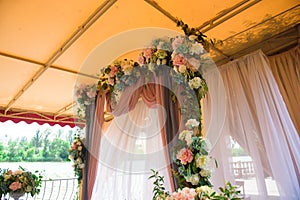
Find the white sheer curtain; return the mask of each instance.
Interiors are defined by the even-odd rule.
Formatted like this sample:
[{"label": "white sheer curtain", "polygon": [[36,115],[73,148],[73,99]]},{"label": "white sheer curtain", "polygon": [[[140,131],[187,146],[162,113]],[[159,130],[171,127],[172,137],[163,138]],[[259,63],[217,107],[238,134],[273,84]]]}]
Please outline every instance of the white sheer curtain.
[{"label": "white sheer curtain", "polygon": [[[204,99],[204,120],[206,132],[206,136],[212,145],[212,149],[210,155],[217,159],[218,164],[218,168],[213,169],[211,180],[216,190],[221,186],[223,186],[225,180],[230,182],[234,184],[234,177],[232,173],[229,173],[230,171],[231,154],[230,149],[230,141],[228,135],[224,130],[224,124],[226,117],[227,104],[226,97],[226,93],[222,78],[220,73],[217,67],[211,67],[204,75],[209,89],[208,93]],[[211,64],[210,66],[215,66]]]},{"label": "white sheer curtain", "polygon": [[148,180],[149,176],[152,175],[151,169],[159,171],[160,175],[165,176],[165,185],[167,190],[171,192],[171,189],[166,166],[167,166],[161,136],[161,131],[160,123],[158,119],[158,108],[149,108],[140,100],[135,108],[129,113],[116,117],[103,135],[100,147],[100,154],[98,170],[95,184],[92,196],[92,200],[115,200],[126,199],[131,200],[148,199],[152,199],[153,180]]},{"label": "white sheer curtain", "polygon": [[[226,102],[227,106],[226,111],[226,120],[222,131],[212,153],[218,160],[226,160],[226,163],[220,163],[224,172],[223,176],[217,173],[213,179],[217,182],[224,181],[224,176],[226,179],[226,173],[229,173],[227,163],[230,162],[230,158],[224,158],[224,150],[228,145],[227,138],[230,135],[237,140],[253,159],[256,176],[256,180],[259,194],[259,199],[267,199],[268,195],[265,180],[265,174],[272,175],[276,182],[280,195],[280,199],[298,199],[300,195],[299,180],[297,180],[297,172],[294,165],[300,166],[300,151],[300,143],[298,135],[293,124],[268,64],[267,59],[261,51],[258,51],[219,67],[223,80],[226,92]],[[210,111],[210,100],[205,100],[205,110]],[[211,119],[207,119],[211,114],[204,114],[206,122],[214,123]],[[218,96],[218,94],[211,95],[218,90],[210,90],[210,96]],[[219,84],[218,81],[214,81],[210,80],[211,84]],[[296,162],[293,163],[292,157],[296,157]],[[207,75],[213,79],[213,73]]]}]

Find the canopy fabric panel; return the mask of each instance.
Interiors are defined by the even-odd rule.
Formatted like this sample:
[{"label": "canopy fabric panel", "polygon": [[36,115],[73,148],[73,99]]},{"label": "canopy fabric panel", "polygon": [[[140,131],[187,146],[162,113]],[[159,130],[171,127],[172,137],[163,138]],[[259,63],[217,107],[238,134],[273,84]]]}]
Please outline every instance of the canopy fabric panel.
[{"label": "canopy fabric panel", "polygon": [[[103,64],[109,64],[112,60],[101,61],[102,57],[116,58],[124,56],[116,53],[115,49],[123,46],[126,41],[135,41],[137,37],[128,38],[122,42],[116,43],[114,47],[104,48],[99,56],[99,68],[91,69],[82,66],[96,47],[124,32],[151,27],[163,28],[182,33],[181,29],[176,26],[175,19],[181,19],[192,27],[199,27],[208,37],[223,40],[223,45],[217,45],[211,49],[211,55],[217,64],[222,64],[260,48],[269,55],[297,44],[300,33],[296,26],[300,21],[300,8],[298,0],[233,0],[229,1],[213,0],[209,1],[157,0],[97,0],[49,1],[27,0],[29,1],[0,1],[0,105],[2,111],[1,116],[6,116],[9,111],[46,113],[53,117],[58,116],[75,118],[73,90],[79,79],[88,82],[97,82],[97,74]],[[135,54],[126,51],[131,59],[136,59]],[[145,41],[146,46],[151,41]]]}]

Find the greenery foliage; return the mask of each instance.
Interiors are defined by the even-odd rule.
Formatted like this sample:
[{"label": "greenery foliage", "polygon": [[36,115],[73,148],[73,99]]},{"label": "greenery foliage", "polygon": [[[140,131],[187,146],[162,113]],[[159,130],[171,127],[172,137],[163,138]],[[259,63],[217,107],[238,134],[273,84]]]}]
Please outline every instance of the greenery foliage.
[{"label": "greenery foliage", "polygon": [[153,198],[151,199],[155,200],[162,199],[167,199],[165,198],[169,195],[167,194],[169,193],[165,192],[164,181],[164,177],[159,175],[158,172],[152,169],[151,170],[153,173],[154,174],[150,176],[149,179],[154,179],[153,185],[154,183],[153,194]]},{"label": "greenery foliage", "polygon": [[153,200],[178,200],[185,199],[202,200],[206,199],[207,200],[240,200],[241,198],[239,197],[240,191],[238,191],[236,186],[233,186],[230,182],[226,182],[223,187],[219,187],[219,192],[215,191],[213,188],[206,185],[200,186],[196,188],[190,188],[186,187],[179,189],[171,194],[165,191],[164,182],[164,177],[160,176],[158,172],[152,169],[150,170],[154,173],[148,178],[150,179],[154,179],[153,198]]},{"label": "greenery foliage", "polygon": [[6,142],[0,142],[0,162],[20,162],[24,161],[31,162],[35,162],[64,161],[68,161],[68,150],[73,139],[73,131],[71,130],[67,135],[63,137],[61,131],[55,134],[50,129],[46,129],[46,130],[42,132],[38,129],[35,134],[32,138],[23,137],[15,139],[10,139]]}]

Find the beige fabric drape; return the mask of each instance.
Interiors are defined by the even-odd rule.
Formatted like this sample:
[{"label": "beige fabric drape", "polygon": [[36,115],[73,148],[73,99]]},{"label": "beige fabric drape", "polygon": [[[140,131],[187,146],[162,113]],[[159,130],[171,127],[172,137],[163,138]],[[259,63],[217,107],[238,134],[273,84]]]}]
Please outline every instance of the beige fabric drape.
[{"label": "beige fabric drape", "polygon": [[270,65],[272,72],[279,87],[281,93],[289,112],[295,126],[298,132],[299,137],[300,135],[300,78],[300,45],[296,46],[296,47],[278,55],[271,56],[269,57]]}]

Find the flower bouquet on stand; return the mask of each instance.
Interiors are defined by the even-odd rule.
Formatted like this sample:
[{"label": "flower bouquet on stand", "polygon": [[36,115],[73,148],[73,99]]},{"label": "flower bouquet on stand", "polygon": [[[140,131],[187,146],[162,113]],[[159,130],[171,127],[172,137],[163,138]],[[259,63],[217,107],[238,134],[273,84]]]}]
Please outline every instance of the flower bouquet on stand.
[{"label": "flower bouquet on stand", "polygon": [[18,170],[14,171],[6,169],[2,170],[2,175],[0,179],[1,183],[1,193],[5,195],[8,193],[10,194],[8,195],[16,200],[25,195],[25,193],[29,193],[32,197],[39,193],[42,182],[42,177],[43,177],[39,171],[36,171],[33,173],[27,170],[26,170],[20,166]]}]

